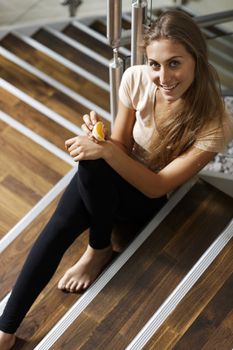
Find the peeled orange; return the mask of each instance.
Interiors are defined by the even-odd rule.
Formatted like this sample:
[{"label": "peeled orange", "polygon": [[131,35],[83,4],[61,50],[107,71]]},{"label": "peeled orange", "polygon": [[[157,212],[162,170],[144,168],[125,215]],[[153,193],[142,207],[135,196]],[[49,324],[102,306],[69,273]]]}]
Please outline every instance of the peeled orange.
[{"label": "peeled orange", "polygon": [[93,128],[92,135],[93,136],[99,141],[103,141],[105,140],[105,136],[104,125],[101,121],[98,121],[94,126]]}]

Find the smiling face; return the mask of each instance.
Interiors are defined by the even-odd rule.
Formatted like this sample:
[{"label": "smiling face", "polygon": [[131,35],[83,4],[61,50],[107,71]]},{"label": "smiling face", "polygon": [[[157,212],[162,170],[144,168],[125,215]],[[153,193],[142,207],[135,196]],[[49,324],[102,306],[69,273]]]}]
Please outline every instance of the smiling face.
[{"label": "smiling face", "polygon": [[183,45],[175,41],[167,39],[153,40],[146,48],[147,57],[149,68],[149,72],[151,79],[156,85],[161,93],[162,97],[168,102],[176,101],[181,98],[191,85],[194,80],[195,74],[195,61],[193,57],[186,49]]}]

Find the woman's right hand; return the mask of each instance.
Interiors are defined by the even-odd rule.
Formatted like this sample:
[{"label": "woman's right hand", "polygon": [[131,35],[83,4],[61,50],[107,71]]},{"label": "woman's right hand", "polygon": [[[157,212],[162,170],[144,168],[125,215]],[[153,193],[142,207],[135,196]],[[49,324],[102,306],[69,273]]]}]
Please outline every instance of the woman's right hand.
[{"label": "woman's right hand", "polygon": [[95,111],[91,111],[89,115],[87,114],[84,115],[83,118],[84,123],[81,127],[82,129],[86,134],[89,138],[93,138],[92,133],[93,128],[96,123],[97,123],[98,119],[97,115]]}]

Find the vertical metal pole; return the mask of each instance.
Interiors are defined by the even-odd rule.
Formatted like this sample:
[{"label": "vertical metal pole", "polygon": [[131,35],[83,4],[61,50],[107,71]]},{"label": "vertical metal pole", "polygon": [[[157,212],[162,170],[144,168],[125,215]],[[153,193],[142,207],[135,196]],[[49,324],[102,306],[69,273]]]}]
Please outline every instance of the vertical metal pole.
[{"label": "vertical metal pole", "polygon": [[142,45],[142,41],[144,29],[144,25],[146,21],[147,15],[147,1],[143,0],[137,0],[132,3],[132,27],[131,32],[132,30],[131,37],[131,65],[143,64],[144,62],[144,54],[141,47]]},{"label": "vertical metal pole", "polygon": [[122,10],[122,1],[120,0],[107,0],[107,37],[109,40],[109,44],[114,48],[119,47],[120,43],[121,34],[121,30]]},{"label": "vertical metal pole", "polygon": [[123,72],[123,60],[119,57],[118,56],[118,49],[114,47],[113,52],[114,56],[112,61],[111,61],[109,65],[110,85],[110,104],[111,108],[112,124],[112,128],[117,114],[118,106],[118,92]]},{"label": "vertical metal pole", "polygon": [[109,43],[113,49],[113,59],[109,65],[110,89],[110,100],[112,123],[113,128],[114,121],[117,114],[118,104],[118,92],[123,71],[123,63],[122,59],[118,57],[118,47],[120,46],[121,32],[122,10],[122,0],[107,0],[107,36]]}]

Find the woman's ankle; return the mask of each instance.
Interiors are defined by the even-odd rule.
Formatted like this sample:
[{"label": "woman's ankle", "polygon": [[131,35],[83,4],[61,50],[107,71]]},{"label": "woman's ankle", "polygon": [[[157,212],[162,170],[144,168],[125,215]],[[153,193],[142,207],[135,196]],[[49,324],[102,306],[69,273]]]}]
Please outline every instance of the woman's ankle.
[{"label": "woman's ankle", "polygon": [[10,350],[13,346],[15,342],[16,337],[15,334],[12,334],[4,332],[0,330],[0,348],[4,350]]},{"label": "woman's ankle", "polygon": [[94,253],[98,253],[96,254],[100,253],[99,254],[111,251],[112,250],[112,246],[110,245],[106,247],[102,248],[93,248],[89,243],[86,249],[87,252],[88,250],[91,254],[91,252]]}]

